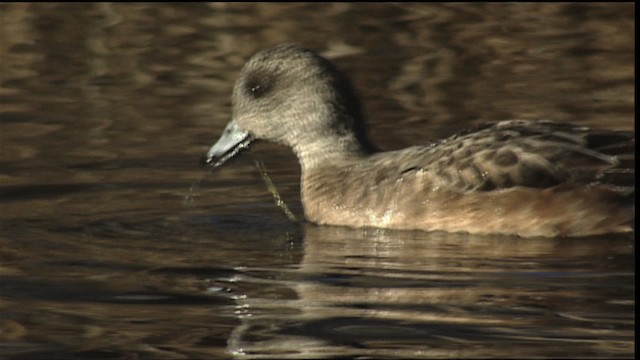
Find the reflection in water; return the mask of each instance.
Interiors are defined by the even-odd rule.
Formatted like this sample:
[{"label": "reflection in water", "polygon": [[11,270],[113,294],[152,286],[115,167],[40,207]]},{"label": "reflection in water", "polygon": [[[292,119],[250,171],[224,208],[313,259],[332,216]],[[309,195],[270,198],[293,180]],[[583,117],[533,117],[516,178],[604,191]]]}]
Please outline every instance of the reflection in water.
[{"label": "reflection in water", "polygon": [[288,150],[264,143],[214,174],[206,174],[196,165],[199,158],[230,118],[231,87],[244,61],[257,50],[294,40],[336,58],[337,65],[350,75],[361,94],[373,141],[388,149],[426,142],[481,121],[514,118],[544,118],[618,129],[634,129],[634,4],[367,4],[157,4],[38,4],[0,4],[0,338],[7,359],[167,358],[283,357],[630,357],[634,355],[634,238],[621,236],[580,239],[527,239],[334,228],[292,224],[274,203],[251,159],[258,153],[283,198],[300,219],[299,167]]},{"label": "reflection in water", "polygon": [[[162,218],[152,213],[143,218],[139,212],[137,221],[126,215],[86,223],[38,224],[21,239],[3,242],[2,327],[6,349],[18,359],[54,352],[58,357],[81,358],[141,354],[151,358],[216,357],[230,353],[246,357],[332,357],[339,356],[440,357],[595,356],[605,353],[617,357],[634,352],[634,241],[629,237],[566,239],[529,239],[343,228],[306,225],[302,229],[259,216],[229,216]],[[25,239],[37,239],[42,250],[34,254]],[[258,243],[260,252],[250,251]],[[13,225],[24,229],[27,223]],[[238,227],[247,229],[238,235]]]},{"label": "reflection in water", "polygon": [[[242,324],[234,330],[229,343],[231,351],[249,356],[267,353],[280,356],[320,357],[342,355],[360,355],[409,357],[510,357],[526,348],[528,356],[560,357],[570,346],[573,356],[593,356],[606,349],[614,353],[633,346],[633,302],[631,293],[620,294],[606,285],[613,281],[633,286],[633,272],[626,266],[633,261],[631,238],[610,237],[605,244],[601,239],[527,239],[503,237],[478,237],[440,233],[430,234],[309,226],[305,227],[304,258],[298,269],[273,275],[272,270],[247,272],[254,275],[244,280],[258,284],[273,276],[281,276],[277,281],[296,290],[296,298],[292,300],[254,298],[248,295],[239,301],[243,309]],[[593,268],[593,264],[607,267],[603,269]]]}]

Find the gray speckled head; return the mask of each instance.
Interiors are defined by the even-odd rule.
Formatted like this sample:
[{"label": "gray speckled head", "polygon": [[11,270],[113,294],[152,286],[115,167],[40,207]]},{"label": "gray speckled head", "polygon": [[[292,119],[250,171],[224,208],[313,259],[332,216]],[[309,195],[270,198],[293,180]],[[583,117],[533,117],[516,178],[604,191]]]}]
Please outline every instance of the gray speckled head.
[{"label": "gray speckled head", "polygon": [[207,153],[207,163],[221,165],[220,159],[226,159],[230,153],[235,154],[237,145],[247,146],[252,139],[261,139],[278,142],[290,146],[298,156],[303,167],[311,167],[320,161],[341,155],[373,151],[373,146],[367,141],[359,102],[348,80],[327,60],[312,51],[295,44],[283,44],[257,53],[244,66],[234,88],[233,95],[233,118],[218,142]]}]

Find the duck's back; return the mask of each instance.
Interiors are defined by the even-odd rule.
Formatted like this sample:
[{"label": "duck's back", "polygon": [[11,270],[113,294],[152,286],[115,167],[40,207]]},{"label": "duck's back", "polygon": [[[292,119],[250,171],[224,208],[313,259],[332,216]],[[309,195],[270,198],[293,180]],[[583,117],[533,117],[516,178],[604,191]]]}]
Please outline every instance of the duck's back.
[{"label": "duck's back", "polygon": [[302,194],[307,217],[314,222],[337,225],[491,233],[515,234],[523,236],[576,236],[631,231],[634,217],[635,143],[634,133],[593,129],[569,124],[515,120],[482,125],[426,146],[417,146],[398,151],[384,152],[303,172]]}]

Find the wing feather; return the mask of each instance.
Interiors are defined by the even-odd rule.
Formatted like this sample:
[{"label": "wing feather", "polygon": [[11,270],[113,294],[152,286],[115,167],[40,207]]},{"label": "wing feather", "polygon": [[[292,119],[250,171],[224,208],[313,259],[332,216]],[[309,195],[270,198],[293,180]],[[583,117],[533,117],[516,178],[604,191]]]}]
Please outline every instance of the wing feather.
[{"label": "wing feather", "polygon": [[[567,182],[586,184],[596,181],[625,184],[630,182],[628,177],[635,178],[635,133],[627,131],[607,131],[569,124],[541,121],[512,120],[482,125],[474,129],[467,130],[429,146],[424,157],[426,164],[411,164],[407,169],[420,169],[429,172],[438,184],[464,190],[490,190],[507,188],[517,186],[544,188]],[[621,180],[620,174],[626,174],[627,181]]]}]

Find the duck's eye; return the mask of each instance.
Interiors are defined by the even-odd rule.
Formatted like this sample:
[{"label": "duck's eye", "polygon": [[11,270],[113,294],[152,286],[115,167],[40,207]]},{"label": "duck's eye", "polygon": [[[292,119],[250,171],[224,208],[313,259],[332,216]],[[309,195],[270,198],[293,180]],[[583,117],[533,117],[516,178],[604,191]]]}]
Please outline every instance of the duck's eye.
[{"label": "duck's eye", "polygon": [[261,91],[262,87],[262,86],[258,84],[256,85],[251,87],[250,91],[254,94],[255,94]]},{"label": "duck's eye", "polygon": [[245,81],[244,86],[245,92],[250,96],[255,99],[257,99],[265,95],[271,88],[273,82],[271,78],[263,74],[257,73],[253,73],[248,75]]}]

